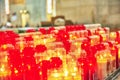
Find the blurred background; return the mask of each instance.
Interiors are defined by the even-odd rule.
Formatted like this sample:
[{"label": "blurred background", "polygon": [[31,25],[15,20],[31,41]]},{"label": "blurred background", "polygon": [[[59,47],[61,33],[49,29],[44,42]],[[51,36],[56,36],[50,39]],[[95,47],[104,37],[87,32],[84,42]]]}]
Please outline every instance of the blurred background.
[{"label": "blurred background", "polygon": [[[12,27],[22,27],[33,26],[31,27],[37,26],[35,27],[44,26],[59,25],[79,24],[97,23],[100,23],[104,25],[105,26],[107,26],[119,28],[120,22],[120,0],[0,0],[0,22],[1,26],[5,25],[6,24],[11,26],[12,24]],[[58,20],[55,20],[56,19]]]}]

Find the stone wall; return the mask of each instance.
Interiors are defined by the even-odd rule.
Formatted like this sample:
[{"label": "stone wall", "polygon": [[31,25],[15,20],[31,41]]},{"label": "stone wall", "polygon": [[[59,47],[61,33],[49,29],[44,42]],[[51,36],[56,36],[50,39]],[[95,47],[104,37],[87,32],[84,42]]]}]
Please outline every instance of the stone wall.
[{"label": "stone wall", "polygon": [[95,16],[94,15],[96,11],[96,6],[95,8],[96,4],[96,1],[94,0],[58,0],[57,3],[57,10],[56,8],[57,12],[57,15],[64,15],[66,19],[69,19],[73,21],[73,22],[82,23],[90,23],[94,22],[94,18]]},{"label": "stone wall", "polygon": [[98,23],[115,25],[118,24],[119,26],[120,22],[119,23],[120,19],[120,0],[58,0],[57,3],[57,15],[63,15],[67,18],[65,19],[69,19],[73,21],[73,22],[80,23]]}]

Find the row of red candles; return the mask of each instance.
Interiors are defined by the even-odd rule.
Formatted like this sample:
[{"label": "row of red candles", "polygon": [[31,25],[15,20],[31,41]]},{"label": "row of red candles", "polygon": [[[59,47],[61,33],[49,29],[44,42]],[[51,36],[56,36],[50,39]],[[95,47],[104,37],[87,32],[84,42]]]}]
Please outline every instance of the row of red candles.
[{"label": "row of red candles", "polygon": [[[3,45],[8,44],[13,44],[11,45],[15,46],[17,41],[16,42],[16,38],[20,37],[19,34],[17,34],[12,31],[5,31],[3,32],[4,31],[0,32],[1,37],[0,42],[1,47],[1,51],[8,51],[8,61],[11,73],[9,74],[11,75],[10,78],[12,80],[19,80],[23,78],[24,75],[25,80],[47,80],[47,69],[52,68],[58,68],[62,63],[61,59],[59,57],[55,57],[51,58],[51,60],[50,61],[44,60],[40,63],[38,64],[36,64],[34,56],[35,50],[38,52],[42,52],[41,53],[45,51],[46,49],[45,45],[40,45],[35,47],[37,48],[35,49],[32,47],[25,47],[21,53],[20,50],[21,49],[13,49],[13,47],[6,46],[8,47],[6,48],[2,47]],[[49,27],[49,30],[46,31],[43,27],[42,29],[41,27],[39,31],[43,34],[47,34],[45,33],[47,32],[48,35],[49,31],[55,30],[54,29],[52,26],[50,29]],[[28,42],[32,40],[33,40],[31,36],[27,37],[24,38],[26,38],[26,42]],[[31,29],[33,30],[28,30],[25,32],[35,32],[35,30]],[[83,27],[76,27],[76,29],[81,29],[85,27]],[[42,71],[42,75],[40,77],[39,72]]]},{"label": "row of red candles", "polygon": [[[47,80],[47,71],[48,69],[57,68],[61,65],[62,65],[62,60],[58,57],[54,57],[49,60],[43,60],[41,63],[37,64],[36,64],[34,56],[33,56],[36,51],[40,52],[44,52],[47,48],[46,49],[45,45],[38,45],[40,46],[36,46],[36,48],[30,47],[25,47],[20,53],[20,49],[12,49],[11,51],[11,48],[1,48],[2,51],[7,50],[9,54],[8,57],[9,67],[10,65],[11,71],[11,79],[14,80],[21,80],[19,79],[24,77],[23,76],[26,76],[23,78],[26,78],[23,80]],[[95,56],[94,56],[96,52],[100,50],[104,50],[106,45],[102,44],[102,39],[101,42],[99,44],[95,45],[91,45],[89,37],[87,37],[87,40],[83,41],[82,46],[81,44],[82,49],[84,49],[87,53],[88,54],[87,57],[83,58],[79,58],[78,61],[79,64],[84,63],[85,65],[82,64],[83,69],[84,67],[84,72],[85,74],[83,80],[89,80],[93,80],[92,73],[91,75],[91,79],[90,79],[90,75],[88,75],[88,70],[95,71],[96,68],[95,68],[97,64]],[[80,30],[85,30],[85,26],[81,25],[77,25],[75,26],[68,26],[65,28],[66,30],[63,29],[58,31],[57,35],[55,32],[56,37],[56,41],[60,41],[64,43],[64,47],[65,47],[67,53],[69,53],[70,49],[70,45],[69,41],[68,41],[70,37],[68,33],[68,32]],[[6,32],[1,32],[1,37],[0,41],[1,46],[5,44],[11,44],[15,45],[16,43],[16,37],[19,37],[19,34],[17,34],[12,31],[4,31]],[[118,62],[118,48],[115,46],[109,41],[108,40],[109,47],[111,47],[111,51],[115,52],[116,58],[116,70],[119,67]],[[46,33],[46,29],[42,28],[40,28],[39,31],[43,34],[45,35]],[[53,27],[52,27],[47,30],[47,33],[50,33],[56,29]],[[119,42],[119,32],[116,32],[117,36],[115,40],[117,41],[115,42]],[[30,37],[25,40],[30,41],[34,39],[29,38],[33,36],[28,36]],[[89,34],[88,36],[92,35],[92,31],[91,33],[90,30],[87,30]],[[35,30],[28,30],[25,32],[35,32]],[[39,72],[42,71],[42,75],[40,77]],[[112,50],[113,48],[113,46],[115,51]],[[107,30],[105,29],[104,29],[105,31]],[[99,28],[98,31],[100,30]]]}]

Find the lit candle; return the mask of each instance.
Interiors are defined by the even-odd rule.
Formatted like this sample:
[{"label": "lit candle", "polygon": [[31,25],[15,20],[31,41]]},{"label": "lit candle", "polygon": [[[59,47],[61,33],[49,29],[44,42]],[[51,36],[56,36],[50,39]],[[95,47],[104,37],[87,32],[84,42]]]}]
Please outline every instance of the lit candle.
[{"label": "lit candle", "polygon": [[37,67],[34,56],[35,53],[34,48],[30,47],[25,47],[22,52],[23,56],[22,61],[23,59],[24,64],[23,68],[24,66],[24,76],[25,80],[39,80],[39,78],[35,76],[39,75],[39,72],[37,71]]},{"label": "lit candle", "polygon": [[43,60],[42,63],[41,67],[42,69],[42,79],[40,80],[48,80],[48,68],[49,70],[51,66],[50,67],[51,63],[50,65],[50,61],[47,60]]},{"label": "lit candle", "polygon": [[47,58],[46,51],[47,49],[45,45],[39,44],[41,45],[37,45],[35,48],[35,52],[34,56],[36,60],[36,62],[37,64],[41,62],[41,61],[45,59],[46,56]]},{"label": "lit candle", "polygon": [[80,77],[81,75],[82,79],[83,80],[89,80],[89,75],[87,62],[87,58],[79,58],[78,61],[78,65],[79,71],[81,71]]},{"label": "lit candle", "polygon": [[21,50],[15,49],[11,49],[13,50],[9,50],[9,54],[8,58],[9,66],[11,70],[11,72],[10,76],[11,80],[18,80],[23,78],[22,75],[22,71],[21,73],[22,69],[22,62],[20,54],[21,54],[20,51]]}]

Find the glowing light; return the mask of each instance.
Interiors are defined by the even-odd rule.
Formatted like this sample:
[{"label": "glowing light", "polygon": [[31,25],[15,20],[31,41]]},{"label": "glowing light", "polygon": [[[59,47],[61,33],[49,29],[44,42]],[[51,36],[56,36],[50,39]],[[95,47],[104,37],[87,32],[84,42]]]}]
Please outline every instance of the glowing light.
[{"label": "glowing light", "polygon": [[24,63],[22,63],[22,66],[24,66]]},{"label": "glowing light", "polygon": [[102,34],[103,40],[104,41],[108,40],[107,39],[105,33],[103,36]]},{"label": "glowing light", "polygon": [[5,56],[5,62],[9,61],[8,60],[8,56]]},{"label": "glowing light", "polygon": [[106,32],[104,31],[99,31],[99,34],[104,34]]},{"label": "glowing light", "polygon": [[85,63],[81,63],[81,66],[85,65],[83,64]]},{"label": "glowing light", "polygon": [[30,65],[27,66],[28,68],[29,71],[31,68],[31,66]]},{"label": "glowing light", "polygon": [[75,42],[75,45],[78,46],[78,44],[79,43]]},{"label": "glowing light", "polygon": [[5,49],[7,48],[7,45],[5,44],[1,46],[4,50]]},{"label": "glowing light", "polygon": [[116,32],[111,32],[110,34],[110,38],[115,39],[116,37]]},{"label": "glowing light", "polygon": [[40,70],[39,75],[42,75],[42,71],[41,72]]},{"label": "glowing light", "polygon": [[68,76],[69,73],[68,70],[65,70],[64,72],[64,76]]},{"label": "glowing light", "polygon": [[18,72],[17,68],[16,70],[15,68],[14,73],[17,74]]},{"label": "glowing light", "polygon": [[40,37],[37,35],[32,36],[36,39],[38,39]]},{"label": "glowing light", "polygon": [[28,10],[24,10],[24,13],[28,12],[26,11]]},{"label": "glowing light", "polygon": [[0,69],[1,72],[4,72],[5,70],[5,66],[3,64]]},{"label": "glowing light", "polygon": [[104,57],[108,57],[107,56],[106,52],[105,54],[103,54]]},{"label": "glowing light", "polygon": [[88,64],[91,66],[92,66],[92,63]]},{"label": "glowing light", "polygon": [[74,67],[74,71],[77,71],[77,67]]},{"label": "glowing light", "polygon": [[72,73],[72,76],[76,76],[76,73]]},{"label": "glowing light", "polygon": [[1,68],[0,71],[3,72],[6,70],[3,68]]},{"label": "glowing light", "polygon": [[20,13],[23,13],[23,10],[20,10]]},{"label": "glowing light", "polygon": [[43,41],[45,45],[47,42],[47,40],[45,39]]},{"label": "glowing light", "polygon": [[59,77],[59,74],[58,73],[54,73],[54,77]]}]

